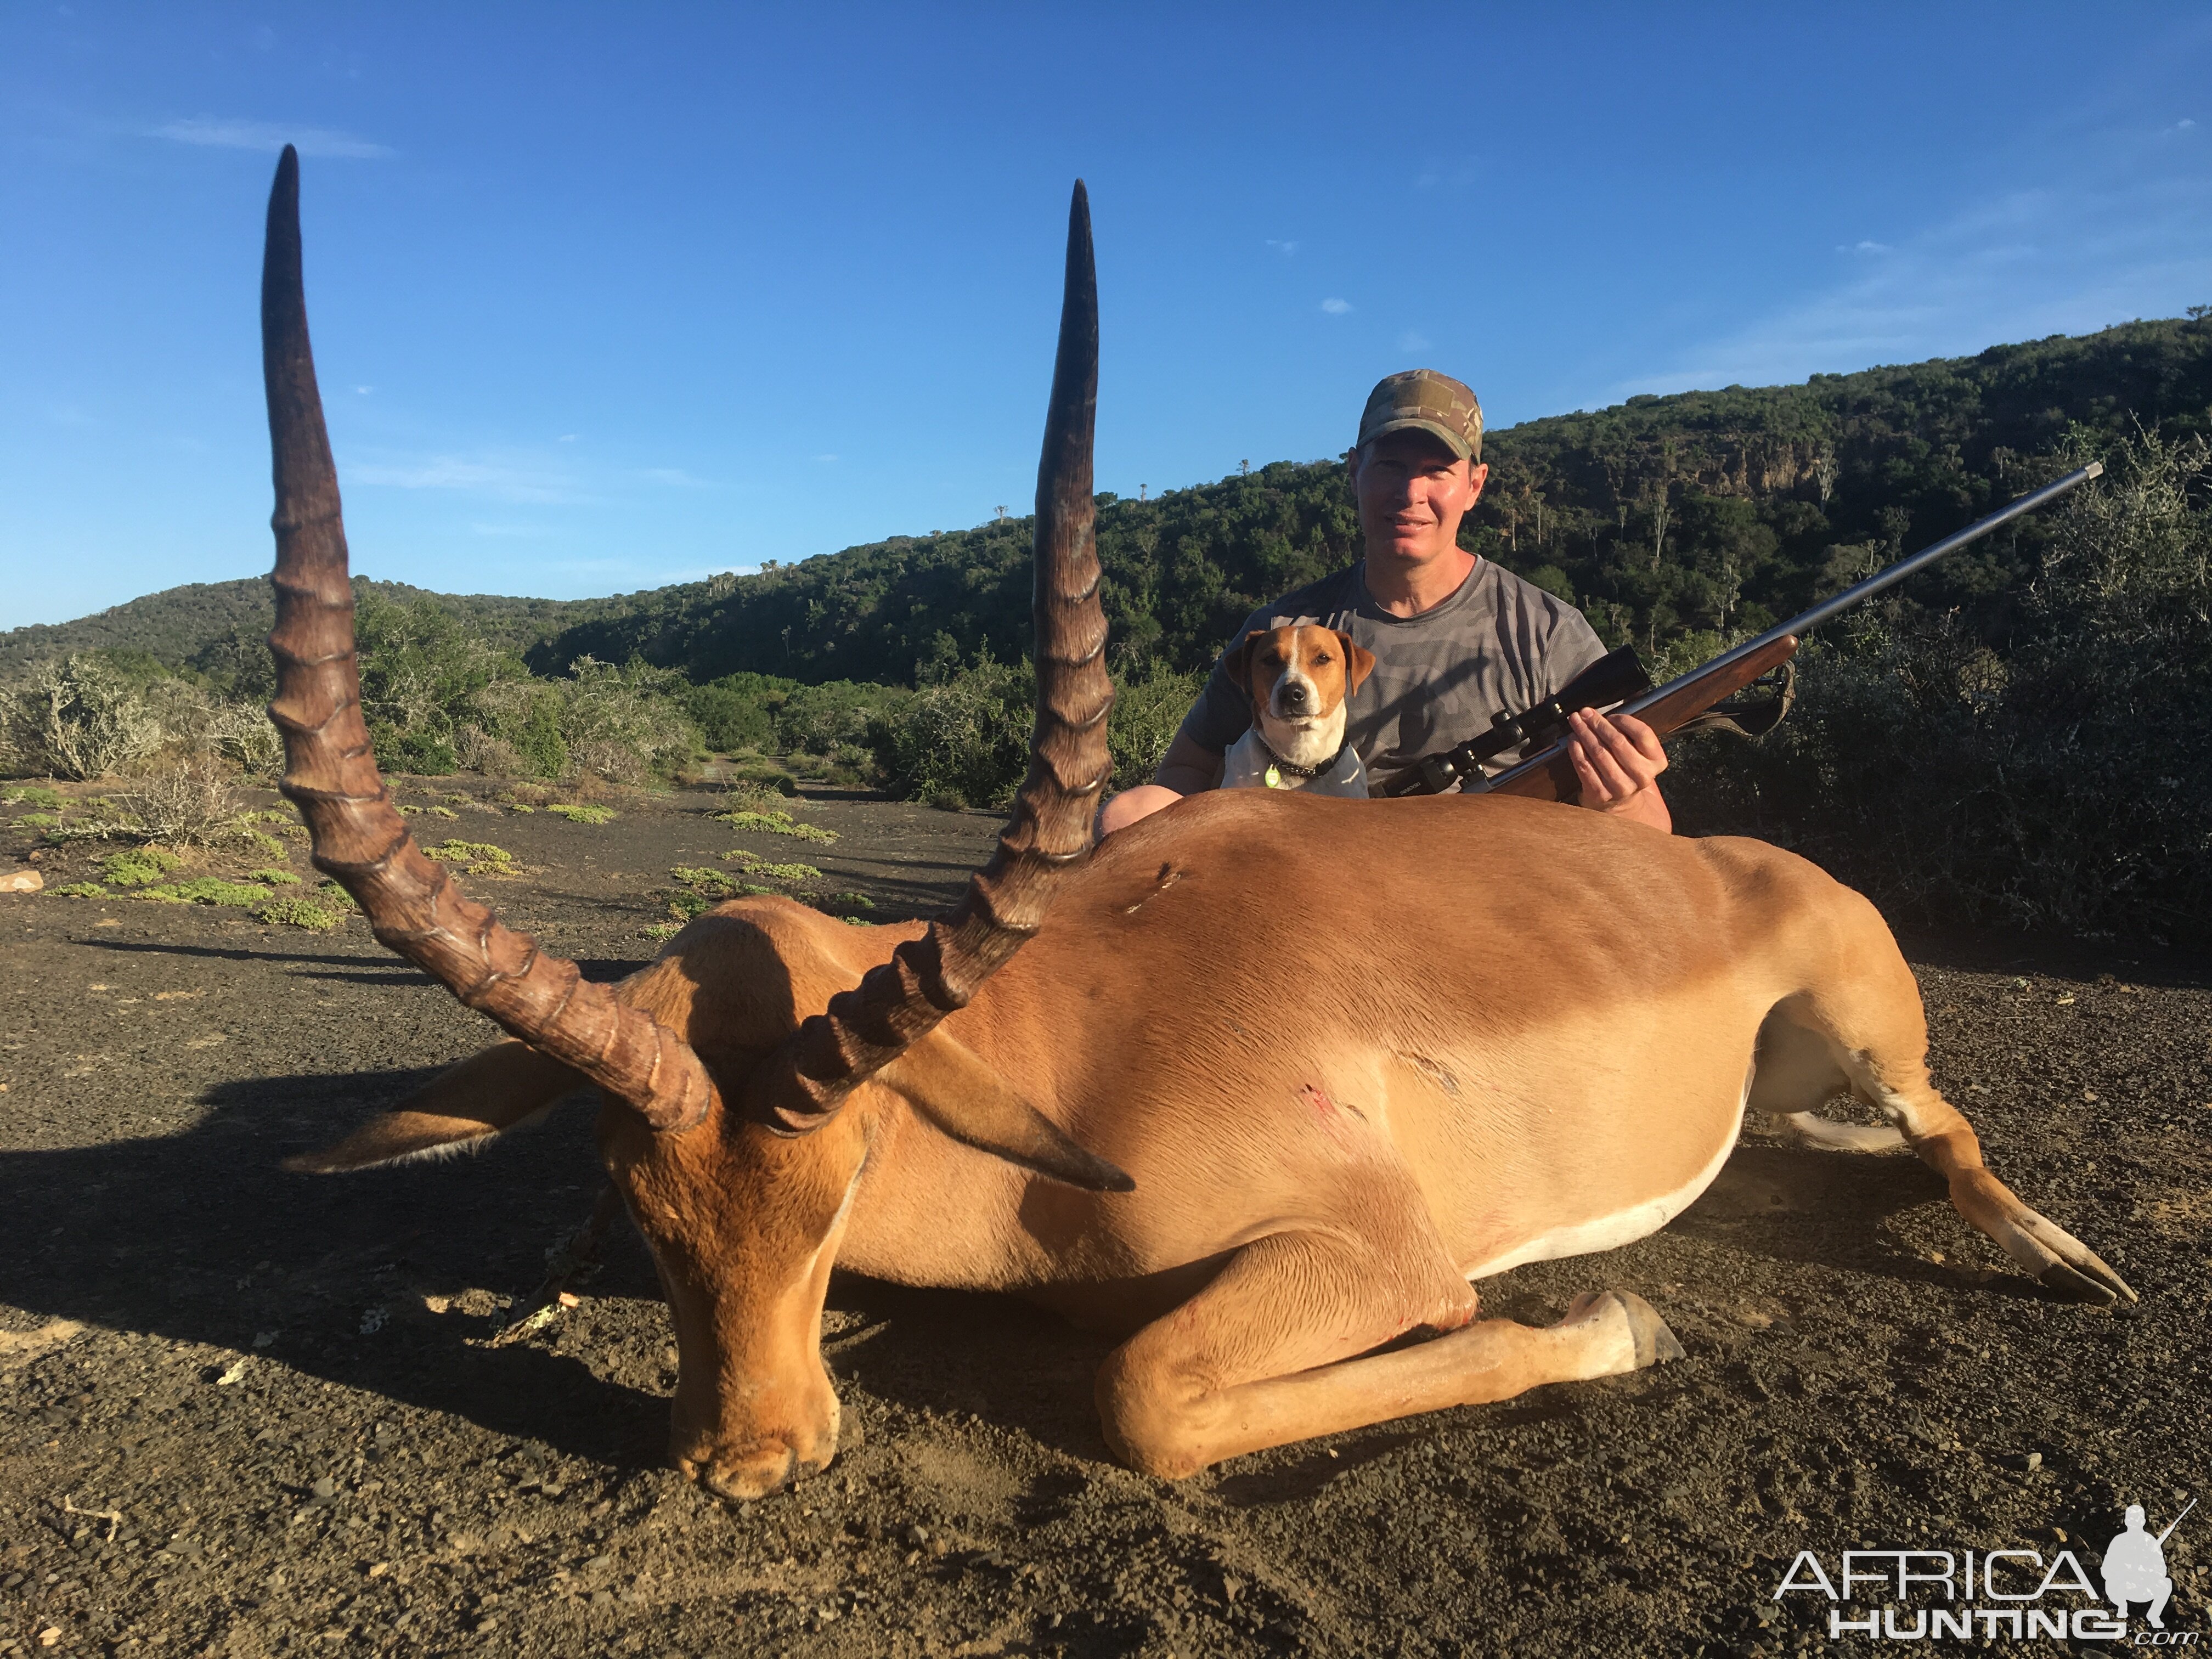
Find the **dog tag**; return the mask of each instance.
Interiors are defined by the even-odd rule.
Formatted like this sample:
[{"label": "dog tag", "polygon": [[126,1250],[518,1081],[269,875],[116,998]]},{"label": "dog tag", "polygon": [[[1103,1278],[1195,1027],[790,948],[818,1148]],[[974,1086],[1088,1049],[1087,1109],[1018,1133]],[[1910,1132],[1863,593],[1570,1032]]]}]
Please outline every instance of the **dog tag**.
[{"label": "dog tag", "polygon": [[1263,775],[1263,781],[1268,788],[1281,788],[1285,787],[1280,771],[1277,765],[1270,764]]}]

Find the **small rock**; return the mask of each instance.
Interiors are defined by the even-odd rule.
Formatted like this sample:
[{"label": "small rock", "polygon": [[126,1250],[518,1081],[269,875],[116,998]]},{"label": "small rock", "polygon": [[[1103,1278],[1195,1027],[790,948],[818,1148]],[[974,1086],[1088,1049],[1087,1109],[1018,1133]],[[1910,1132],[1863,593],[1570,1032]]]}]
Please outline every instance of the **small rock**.
[{"label": "small rock", "polygon": [[912,1547],[920,1547],[927,1543],[929,1535],[927,1528],[919,1524],[912,1524],[906,1528],[903,1536],[904,1541]]},{"label": "small rock", "polygon": [[[0,875],[0,892],[16,892],[29,893],[42,890],[45,885],[43,875],[35,869],[23,869]],[[44,1644],[45,1640],[43,1634],[40,1639]]]},{"label": "small rock", "polygon": [[337,1484],[331,1477],[326,1475],[317,1479],[313,1484],[312,1492],[317,1498],[326,1500],[335,1498],[337,1490]]},{"label": "small rock", "polygon": [[2026,1472],[2033,1473],[2039,1469],[2043,1462],[2043,1455],[2039,1452],[2033,1452],[2027,1455],[2025,1461]]}]

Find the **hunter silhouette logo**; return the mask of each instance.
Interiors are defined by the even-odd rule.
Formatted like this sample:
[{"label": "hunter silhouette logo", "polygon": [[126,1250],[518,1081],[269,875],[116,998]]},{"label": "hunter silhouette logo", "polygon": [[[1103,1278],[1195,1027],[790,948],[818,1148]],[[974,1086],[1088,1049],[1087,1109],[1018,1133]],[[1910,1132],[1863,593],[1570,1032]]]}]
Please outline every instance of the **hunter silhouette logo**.
[{"label": "hunter silhouette logo", "polygon": [[1833,1574],[1813,1550],[1800,1551],[1771,1595],[1776,1601],[1792,1593],[1809,1593],[1826,1598],[1830,1639],[1852,1635],[1905,1641],[1936,1639],[2091,1640],[2127,1639],[2130,1604],[2147,1604],[2147,1628],[2135,1632],[2130,1646],[2195,1647],[2198,1632],[2166,1632],[2163,1616],[2175,1586],[2165,1562],[2164,1545],[2197,1503],[2193,1498],[2160,1533],[2149,1533],[2144,1505],[2130,1504],[2101,1561],[2102,1595],[2072,1549],[2062,1548],[2047,1559],[2039,1550],[2015,1547],[1955,1550],[1929,1548],[1844,1550]]},{"label": "hunter silhouette logo", "polygon": [[2122,1620],[2126,1618],[2130,1601],[2149,1601],[2148,1621],[2154,1629],[2164,1629],[2162,1615],[2174,1586],[2166,1569],[2162,1546],[2196,1504],[2194,1498],[2165,1530],[2154,1536],[2145,1531],[2146,1511],[2142,1504],[2130,1504],[2124,1513],[2124,1530],[2114,1537],[2105,1553],[2102,1566],[2106,1595]]}]

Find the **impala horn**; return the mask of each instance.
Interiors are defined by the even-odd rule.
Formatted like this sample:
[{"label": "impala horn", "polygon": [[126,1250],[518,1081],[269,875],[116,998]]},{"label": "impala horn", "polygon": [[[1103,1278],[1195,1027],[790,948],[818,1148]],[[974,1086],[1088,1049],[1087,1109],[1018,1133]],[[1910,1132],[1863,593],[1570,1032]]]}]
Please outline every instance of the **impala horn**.
[{"label": "impala horn", "polygon": [[848,1095],[958,1008],[1038,930],[1059,878],[1089,855],[1098,797],[1110,774],[1107,723],[1115,690],[1103,663],[1107,628],[1098,595],[1100,569],[1095,546],[1092,457],[1097,365],[1097,292],[1087,194],[1079,179],[1071,199],[1062,314],[1036,490],[1033,603],[1037,702],[1028,772],[994,854],[956,904],[852,988],[840,993],[751,1073],[745,1109],[786,1134],[804,1133],[828,1121]]},{"label": "impala horn", "polygon": [[276,625],[270,635],[278,690],[268,711],[283,736],[287,766],[281,788],[310,829],[313,863],[354,896],[380,941],[446,985],[461,1001],[638,1110],[657,1130],[682,1131],[705,1118],[716,1094],[699,1058],[680,1036],[582,978],[576,965],[502,926],[489,910],[465,897],[446,871],[416,848],[378,771],[361,708],[351,591],[337,482],[313,369],[304,301],[295,150],[288,144],[279,161],[269,204],[261,303],[264,359],[275,480]]}]

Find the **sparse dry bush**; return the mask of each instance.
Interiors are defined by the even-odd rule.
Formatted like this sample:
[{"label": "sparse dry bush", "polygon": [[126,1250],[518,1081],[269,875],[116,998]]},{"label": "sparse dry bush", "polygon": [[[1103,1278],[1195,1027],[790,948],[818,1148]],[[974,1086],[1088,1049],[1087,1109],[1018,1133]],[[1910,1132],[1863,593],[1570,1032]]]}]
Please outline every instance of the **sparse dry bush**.
[{"label": "sparse dry bush", "polygon": [[86,781],[113,776],[156,752],[166,738],[161,721],[140,688],[96,655],[79,654],[40,665],[0,702],[0,720],[12,769]]},{"label": "sparse dry bush", "polygon": [[202,754],[149,769],[113,799],[124,816],[123,828],[147,840],[179,847],[204,846],[224,841],[251,837],[236,790],[236,773],[225,761]]}]

